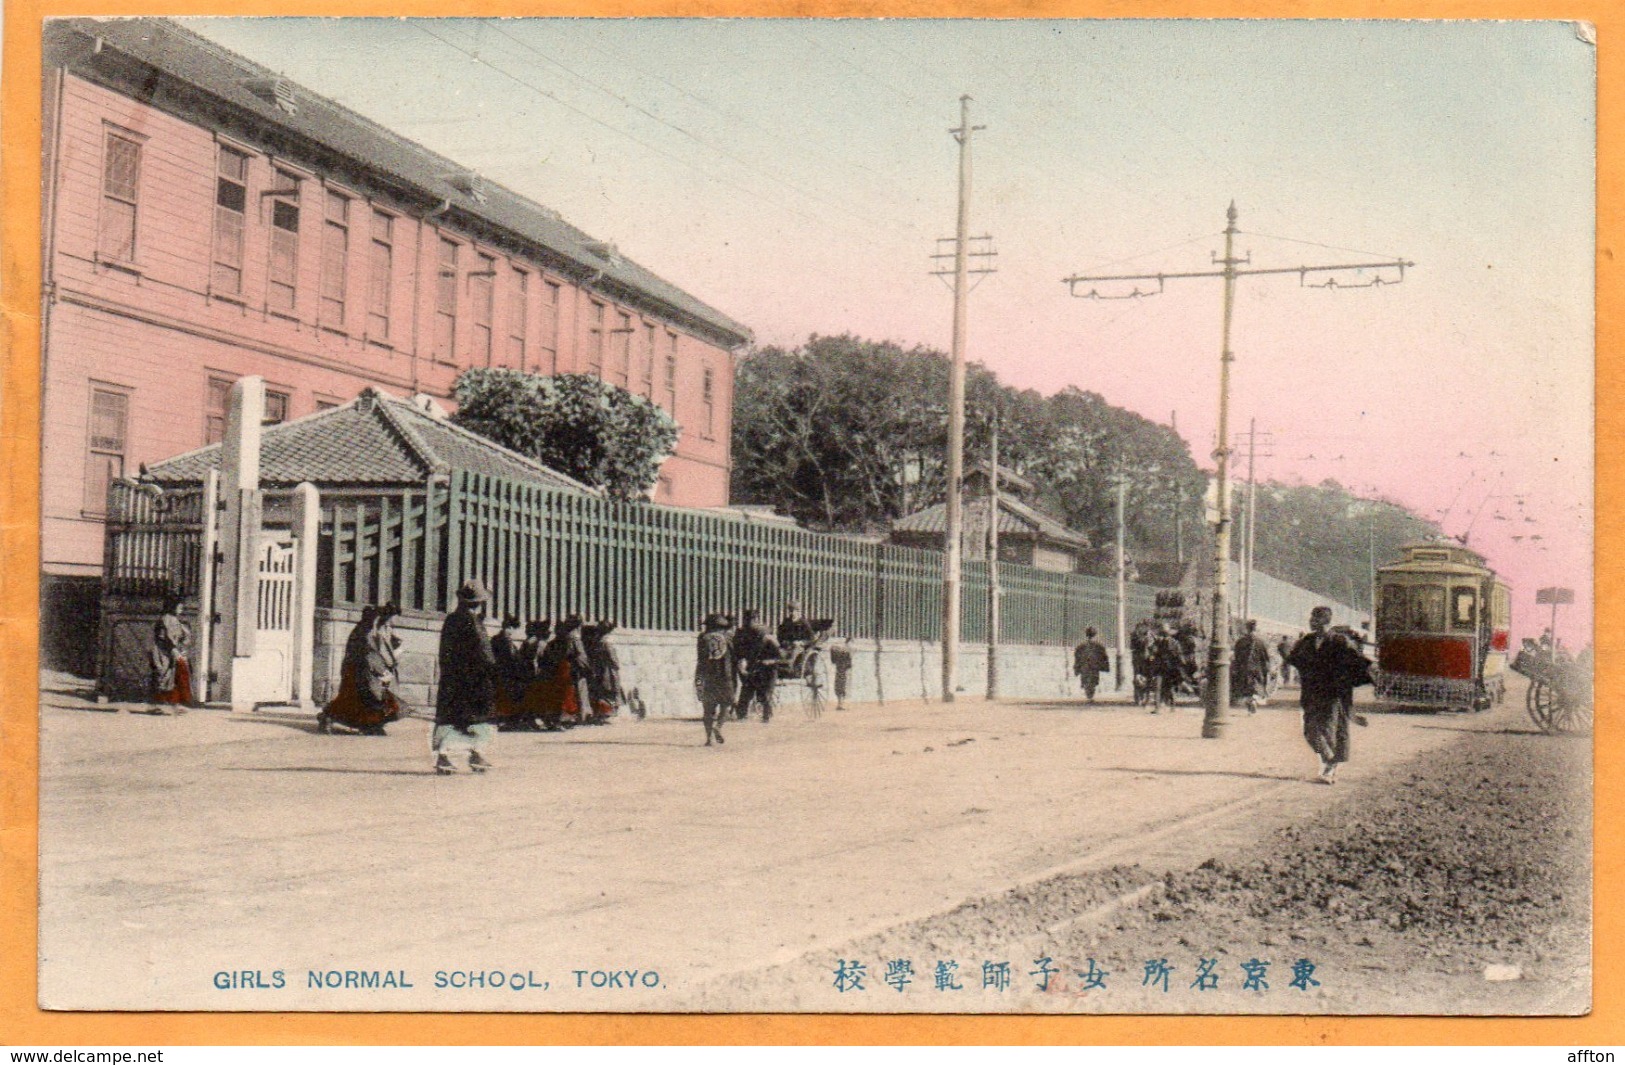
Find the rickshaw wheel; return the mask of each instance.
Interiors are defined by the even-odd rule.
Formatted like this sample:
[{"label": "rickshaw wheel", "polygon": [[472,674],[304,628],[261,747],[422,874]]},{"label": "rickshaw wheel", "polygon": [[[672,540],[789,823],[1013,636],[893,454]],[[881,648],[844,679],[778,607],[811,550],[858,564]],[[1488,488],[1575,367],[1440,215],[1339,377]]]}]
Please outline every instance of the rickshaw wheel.
[{"label": "rickshaw wheel", "polygon": [[1553,722],[1552,731],[1560,733],[1585,733],[1591,730],[1593,723],[1593,708],[1590,703],[1577,700],[1559,698],[1553,712]]},{"label": "rickshaw wheel", "polygon": [[825,699],[824,690],[816,674],[809,674],[805,681],[805,694],[804,701],[806,714],[809,720],[816,720],[820,718],[824,708]]},{"label": "rickshaw wheel", "polygon": [[1556,727],[1555,715],[1560,706],[1561,701],[1554,688],[1543,680],[1536,680],[1530,685],[1526,698],[1526,708],[1531,718],[1543,732],[1553,733],[1560,730]]}]

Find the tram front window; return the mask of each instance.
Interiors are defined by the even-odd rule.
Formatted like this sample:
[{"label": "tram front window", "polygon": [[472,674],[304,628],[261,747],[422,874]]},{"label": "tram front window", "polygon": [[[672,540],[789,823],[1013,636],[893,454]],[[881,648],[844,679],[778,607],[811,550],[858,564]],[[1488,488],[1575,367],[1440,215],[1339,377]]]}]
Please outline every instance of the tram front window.
[{"label": "tram front window", "polygon": [[1405,586],[1398,584],[1385,584],[1382,589],[1381,605],[1379,618],[1380,626],[1384,631],[1391,632],[1403,631],[1406,627],[1406,612],[1407,598]]},{"label": "tram front window", "polygon": [[1475,590],[1471,588],[1457,588],[1452,592],[1451,626],[1456,629],[1472,630],[1477,624],[1477,598]]},{"label": "tram front window", "polygon": [[1411,631],[1440,632],[1445,630],[1445,589],[1439,586],[1423,585],[1410,588],[1409,618]]}]

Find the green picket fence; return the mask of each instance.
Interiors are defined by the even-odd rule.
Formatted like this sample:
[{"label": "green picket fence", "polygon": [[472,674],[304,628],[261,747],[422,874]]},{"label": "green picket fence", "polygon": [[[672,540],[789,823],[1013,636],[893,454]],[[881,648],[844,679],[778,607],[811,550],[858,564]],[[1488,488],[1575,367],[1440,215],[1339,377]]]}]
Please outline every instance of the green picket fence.
[{"label": "green picket fence", "polygon": [[[838,537],[692,510],[622,502],[458,470],[425,491],[324,499],[318,600],[326,605],[355,606],[391,599],[412,610],[445,611],[465,579],[478,578],[490,589],[492,613],[511,613],[525,620],[579,614],[645,630],[690,631],[711,611],[757,608],[771,623],[786,601],[798,600],[809,617],[834,619],[842,635],[930,641],[940,639],[943,559],[939,553]],[[1109,580],[1000,564],[1002,643],[1074,644],[1091,625],[1109,642],[1115,635],[1115,585]],[[987,562],[964,562],[961,639],[983,643],[987,634]],[[1150,614],[1156,589],[1132,584],[1127,593],[1130,620]]]}]

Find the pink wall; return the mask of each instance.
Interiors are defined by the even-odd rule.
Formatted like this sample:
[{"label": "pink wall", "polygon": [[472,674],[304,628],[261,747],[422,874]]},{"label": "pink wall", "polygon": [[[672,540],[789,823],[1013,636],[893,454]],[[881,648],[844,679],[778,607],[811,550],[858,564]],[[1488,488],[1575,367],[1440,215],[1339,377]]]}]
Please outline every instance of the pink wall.
[{"label": "pink wall", "polygon": [[[629,315],[632,334],[606,334],[603,376],[644,395],[653,356],[653,399],[666,405],[664,358],[676,350],[675,415],[683,431],[654,498],[681,506],[718,506],[727,502],[732,373],[731,354],[713,343],[588,291],[541,267],[382,203],[372,204],[360,191],[68,74],[61,95],[59,140],[47,124],[50,196],[44,419],[44,549],[47,572],[89,572],[100,567],[100,524],[84,512],[91,389],[107,385],[129,396],[125,471],[205,444],[208,379],[257,374],[290,397],[289,417],[312,413],[320,402],[347,401],[369,383],[403,395],[419,391],[446,398],[459,370],[486,364],[545,372],[588,372],[592,348],[591,301],[603,302],[609,330]],[[109,129],[140,143],[135,253],[128,262],[112,262],[97,249],[103,209],[103,157]],[[248,154],[240,292],[213,287],[217,162],[221,143]],[[278,168],[301,178],[295,303],[291,313],[279,313],[268,303],[273,197],[261,195],[279,186]],[[342,314],[322,313],[324,217],[329,190],[349,197]],[[442,234],[458,242],[455,353],[450,360],[435,352],[437,258]],[[392,217],[387,336],[368,315],[374,209]],[[476,350],[476,303],[482,254],[494,261],[491,359]],[[714,425],[706,433],[701,383],[708,368],[713,374]],[[521,318],[515,269],[526,271],[528,292]],[[522,322],[524,357],[510,352],[509,340]],[[557,314],[545,307],[557,293]]]}]

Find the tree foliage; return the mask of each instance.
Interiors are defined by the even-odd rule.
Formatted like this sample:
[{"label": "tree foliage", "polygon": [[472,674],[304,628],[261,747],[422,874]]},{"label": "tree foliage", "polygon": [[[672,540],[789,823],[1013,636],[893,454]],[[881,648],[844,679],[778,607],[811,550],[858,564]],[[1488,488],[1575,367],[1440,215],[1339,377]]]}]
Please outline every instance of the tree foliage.
[{"label": "tree foliage", "polygon": [[1318,485],[1261,484],[1256,491],[1257,526],[1254,549],[1255,568],[1287,581],[1357,607],[1370,607],[1371,568],[1397,560],[1403,543],[1440,534],[1438,527],[1392,501],[1362,499],[1330,479]]},{"label": "tree foliage", "polygon": [[[763,348],[742,359],[736,385],[733,447],[736,502],[771,504],[816,528],[847,531],[881,531],[900,517],[944,498],[949,364],[943,352],[845,336],[811,338],[797,349]],[[1182,509],[1188,530],[1199,522],[1203,478],[1176,432],[1106,402],[1098,395],[1070,388],[1050,397],[1005,386],[986,368],[972,364],[967,373],[966,469],[988,462],[994,418],[999,424],[1000,465],[1025,475],[1039,486],[1038,505],[1101,545],[1115,540],[1115,473],[1129,477],[1128,536],[1136,548],[1172,551],[1174,514]]]},{"label": "tree foliage", "polygon": [[539,376],[506,369],[471,369],[460,374],[453,390],[458,409],[451,419],[457,424],[619,499],[642,499],[655,484],[661,465],[675,448],[679,427],[667,412],[647,400],[590,375],[574,374]]},{"label": "tree foliage", "polygon": [[[732,491],[735,502],[773,505],[811,527],[835,531],[884,532],[897,518],[943,500],[949,365],[940,351],[844,336],[811,338],[797,349],[761,348],[741,360],[735,394]],[[982,366],[971,365],[967,377],[966,469],[987,461],[994,414],[999,422],[1000,465],[1021,474],[1038,487],[1037,505],[1098,545],[1089,568],[1104,574],[1114,565],[1118,473],[1127,481],[1125,535],[1131,557],[1141,561],[1172,562],[1178,538],[1186,562],[1213,557],[1213,533],[1203,519],[1208,476],[1177,432],[1073,386],[1050,396],[1008,387]],[[1437,532],[1433,526],[1396,504],[1358,499],[1331,481],[1318,486],[1260,485],[1255,560],[1260,570],[1352,605],[1365,604],[1370,555],[1379,565],[1395,557],[1399,543]],[[1175,579],[1172,567],[1159,567],[1162,579]]]}]

